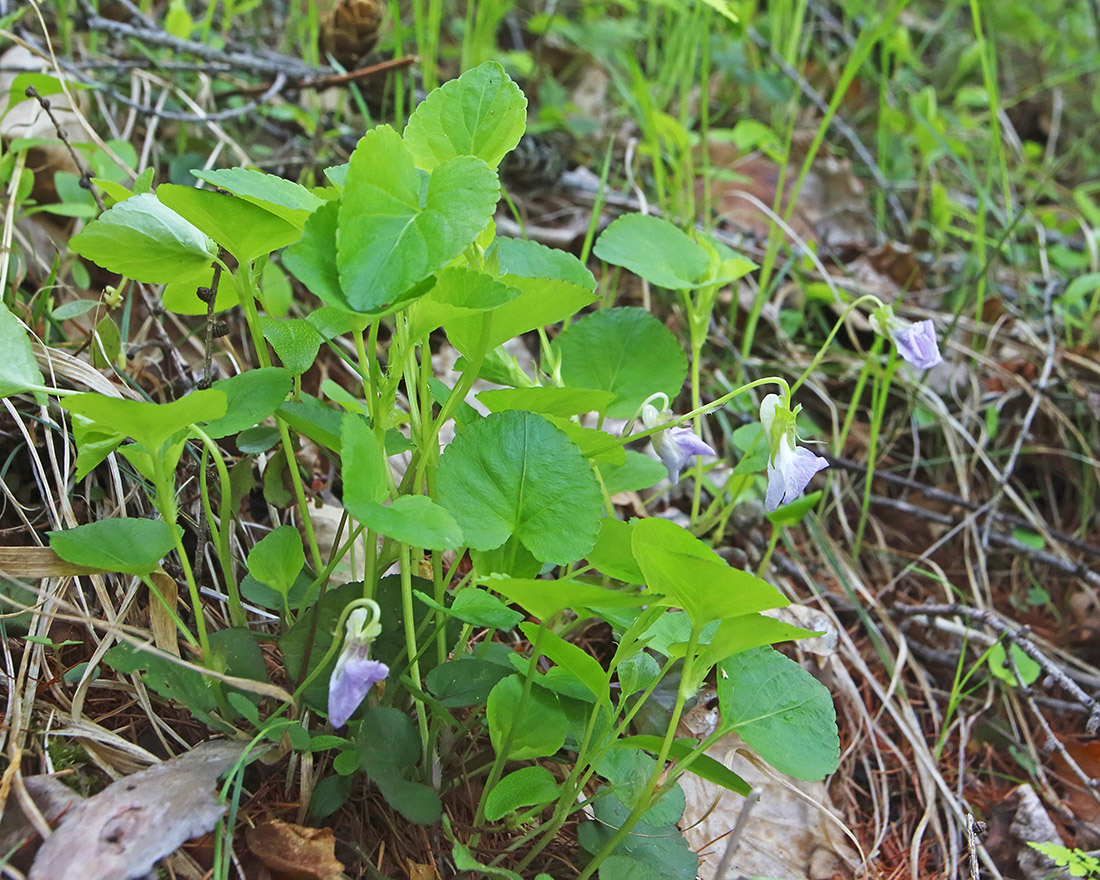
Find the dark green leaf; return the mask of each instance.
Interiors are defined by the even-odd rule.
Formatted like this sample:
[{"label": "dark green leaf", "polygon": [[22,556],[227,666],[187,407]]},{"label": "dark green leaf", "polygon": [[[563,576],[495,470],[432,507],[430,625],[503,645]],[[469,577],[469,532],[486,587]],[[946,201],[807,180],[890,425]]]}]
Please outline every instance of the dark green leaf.
[{"label": "dark green leaf", "polygon": [[[491,740],[495,751],[510,760],[521,760],[552,755],[564,744],[568,724],[557,697],[542,688],[532,687],[525,701],[521,703],[523,682],[520,676],[514,675],[500,681],[489,695],[486,714]],[[507,744],[507,754],[502,753]]]},{"label": "dark green leaf", "polygon": [[559,783],[546,768],[539,766],[531,766],[519,769],[501,778],[489,794],[485,804],[485,817],[490,821],[496,821],[522,807],[548,804],[556,800],[559,794]]},{"label": "dark green leaf", "polygon": [[60,531],[48,532],[51,547],[61,559],[74,564],[95,568],[108,572],[119,572],[136,575],[147,575],[158,567],[160,560],[175,547],[172,527],[162,520],[120,517],[91,523]]}]

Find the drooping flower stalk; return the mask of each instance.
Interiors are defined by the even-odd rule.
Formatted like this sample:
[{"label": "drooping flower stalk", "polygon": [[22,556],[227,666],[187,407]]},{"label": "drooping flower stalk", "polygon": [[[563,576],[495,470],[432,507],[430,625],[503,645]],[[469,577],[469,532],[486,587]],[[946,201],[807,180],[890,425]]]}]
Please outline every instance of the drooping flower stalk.
[{"label": "drooping flower stalk", "polygon": [[894,314],[892,306],[885,305],[871,313],[869,320],[874,330],[892,341],[903,359],[918,369],[928,369],[942,363],[943,359],[940,353],[933,322],[929,319],[914,323],[898,317]]},{"label": "drooping flower stalk", "polygon": [[[655,450],[668,472],[670,482],[675,485],[683,468],[697,455],[717,456],[716,451],[687,427],[675,426],[654,433],[651,438]],[[674,417],[669,409],[659,410],[647,401],[643,406],[641,416],[642,423],[646,429],[657,428]],[[660,397],[668,400],[661,393],[650,398]]]}]

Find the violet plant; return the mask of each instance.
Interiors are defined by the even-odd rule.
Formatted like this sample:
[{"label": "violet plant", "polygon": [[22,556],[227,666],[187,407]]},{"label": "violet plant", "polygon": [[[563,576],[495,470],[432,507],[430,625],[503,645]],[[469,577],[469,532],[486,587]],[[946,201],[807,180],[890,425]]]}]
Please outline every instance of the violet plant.
[{"label": "violet plant", "polygon": [[[778,376],[758,379],[704,404],[700,363],[717,292],[753,269],[753,264],[703,234],[688,235],[666,220],[630,214],[602,234],[594,253],[680,295],[689,319],[690,364],[674,334],[646,309],[613,307],[584,312],[597,301],[595,277],[573,254],[494,234],[498,164],[524,131],[526,100],[499,65],[488,62],[430,93],[401,132],[383,124],[362,136],[347,165],[325,170],[329,185],[312,189],[250,169],[194,172],[217,190],[164,185],[138,193],[111,186],[112,206],[70,241],[74,252],[131,280],[164,285],[165,307],[210,315],[239,306],[258,366],[166,404],[136,403],[49,387],[37,371],[23,327],[0,312],[0,337],[14,355],[0,377],[0,392],[56,395],[73,420],[78,480],[118,451],[148,488],[161,520],[120,519],[55,533],[50,543],[62,558],[113,572],[132,549],[145,576],[173,549],[183,568],[192,612],[172,611],[209,675],[167,661],[152,649],[113,648],[103,660],[118,671],[144,670],[146,682],[221,730],[254,730],[308,751],[332,750],[332,773],[316,788],[311,810],[319,816],[336,810],[357,784],[370,783],[408,822],[437,823],[451,788],[468,783],[481,791],[472,838],[461,839],[445,824],[458,861],[494,822],[514,827],[519,870],[534,862],[599,781],[579,842],[590,857],[579,877],[641,869],[636,841],[655,838],[664,876],[694,878],[696,862],[676,829],[677,811],[650,812],[659,803],[674,804],[679,776],[692,771],[744,795],[750,786],[704,752],[720,736],[735,731],[776,768],[805,779],[821,779],[837,767],[839,744],[830,695],[810,674],[769,646],[815,635],[761,613],[790,603],[773,585],[730,566],[689,530],[660,518],[619,519],[611,494],[675,483],[694,460],[691,517],[698,526],[707,503],[728,507],[746,492],[764,496],[769,511],[796,500],[825,462],[796,441],[794,387]],[[230,628],[210,632],[177,522],[175,467],[188,450],[215,468],[219,486],[205,486],[204,501]],[[767,385],[780,389],[758,403],[765,456],[724,486],[704,488],[718,453],[701,433],[705,415]],[[264,489],[284,520],[241,561],[231,552],[235,521],[225,439],[265,466]],[[344,534],[329,553],[317,541],[297,448],[307,437],[343,474]],[[676,739],[676,725],[706,679],[716,673],[723,721],[702,741]],[[927,325],[910,326],[880,309],[877,325],[918,368],[939,354]],[[357,376],[358,394],[326,381],[315,398],[300,381],[324,345]],[[312,297],[297,299],[293,318],[264,286],[264,269],[276,258]],[[267,677],[258,641],[276,637],[294,694],[240,686]],[[605,666],[568,639],[569,632],[597,620],[611,625],[615,654]],[[450,387],[432,375],[429,339],[440,332],[461,355],[460,376]],[[543,368],[525,371],[501,346],[531,331],[544,334]],[[639,732],[642,707],[669,682],[677,696],[664,728]],[[456,739],[487,734],[495,757],[489,768],[462,767]],[[356,544],[366,548],[362,580],[334,584],[336,566]],[[519,654],[492,637],[470,640],[475,631],[520,631],[531,650]],[[270,609],[279,621],[265,636],[245,611],[245,601]],[[485,417],[466,404],[478,379],[498,386],[478,393]],[[638,430],[604,431],[607,418],[640,419]],[[553,775],[538,761],[564,754],[565,779]],[[691,408],[672,412],[690,369]],[[649,436],[661,464],[632,448]],[[294,505],[277,504],[285,476]]]}]

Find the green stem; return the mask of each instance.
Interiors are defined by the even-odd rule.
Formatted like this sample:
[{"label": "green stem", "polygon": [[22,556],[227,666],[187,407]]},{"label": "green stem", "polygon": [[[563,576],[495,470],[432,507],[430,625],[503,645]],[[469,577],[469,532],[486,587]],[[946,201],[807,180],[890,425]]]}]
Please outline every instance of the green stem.
[{"label": "green stem", "polygon": [[247,626],[247,619],[241,600],[238,584],[233,573],[229,536],[232,519],[232,491],[228,471],[218,446],[207,434],[197,427],[191,428],[204,445],[204,451],[210,454],[218,471],[220,489],[218,527],[213,526],[215,522],[206,488],[206,475],[205,460],[202,465],[202,475],[203,489],[202,498],[209,527],[214,534],[220,566],[227,596],[230,621],[233,626],[240,627]]}]

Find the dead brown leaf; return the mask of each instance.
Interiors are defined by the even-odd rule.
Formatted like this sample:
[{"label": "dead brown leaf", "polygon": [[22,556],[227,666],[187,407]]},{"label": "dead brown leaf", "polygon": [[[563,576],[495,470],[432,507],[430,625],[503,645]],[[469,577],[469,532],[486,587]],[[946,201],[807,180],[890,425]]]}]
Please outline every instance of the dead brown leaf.
[{"label": "dead brown leaf", "polygon": [[275,819],[265,822],[247,831],[246,838],[251,851],[271,872],[274,880],[336,880],[341,874],[345,866],[334,856],[335,838],[332,828],[310,828]]}]

